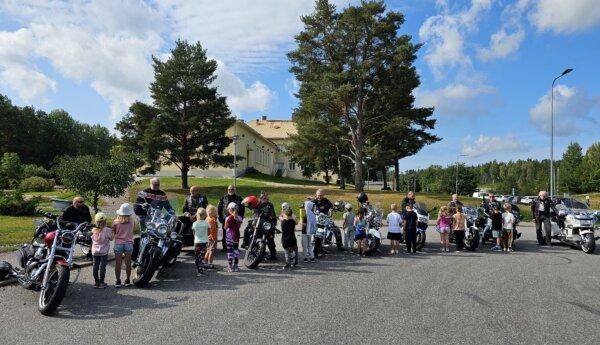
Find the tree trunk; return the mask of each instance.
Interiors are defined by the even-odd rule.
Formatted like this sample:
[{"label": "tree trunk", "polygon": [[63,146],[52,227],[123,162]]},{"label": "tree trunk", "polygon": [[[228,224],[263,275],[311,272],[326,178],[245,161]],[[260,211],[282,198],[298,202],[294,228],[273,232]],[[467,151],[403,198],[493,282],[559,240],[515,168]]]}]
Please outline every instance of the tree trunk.
[{"label": "tree trunk", "polygon": [[357,139],[355,141],[356,158],[355,161],[355,191],[360,192],[364,192],[364,184],[363,177],[364,173],[363,158],[363,149],[362,136],[357,135]]},{"label": "tree trunk", "polygon": [[186,190],[189,189],[188,182],[188,170],[189,172],[188,164],[185,162],[183,162],[180,169],[181,173],[182,189]]},{"label": "tree trunk", "polygon": [[325,181],[328,186],[330,183],[329,169],[326,168],[325,171]]},{"label": "tree trunk", "polygon": [[387,173],[387,169],[385,166],[382,171],[383,181],[383,189],[386,190],[388,189]]},{"label": "tree trunk", "polygon": [[92,197],[92,206],[94,210],[94,214],[97,214],[98,212],[98,206],[99,196],[97,192],[93,192]]},{"label": "tree trunk", "polygon": [[338,172],[338,179],[340,183],[340,189],[345,189],[345,178],[343,174],[342,168],[341,159],[339,148],[339,147],[337,144],[335,145],[337,158]]},{"label": "tree trunk", "polygon": [[399,163],[398,159],[395,159],[394,164],[394,171],[395,187],[395,191],[400,191],[400,187],[399,172]]}]

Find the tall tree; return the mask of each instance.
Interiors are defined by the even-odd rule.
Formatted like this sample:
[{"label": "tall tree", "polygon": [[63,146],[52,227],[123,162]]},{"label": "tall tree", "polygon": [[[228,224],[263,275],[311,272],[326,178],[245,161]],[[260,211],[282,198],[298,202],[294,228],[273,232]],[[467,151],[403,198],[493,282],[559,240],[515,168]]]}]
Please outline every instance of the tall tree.
[{"label": "tall tree", "polygon": [[575,142],[569,143],[569,145],[563,155],[559,167],[558,175],[559,179],[557,182],[561,185],[557,185],[557,189],[560,188],[561,192],[576,193],[582,191],[581,167],[583,160],[583,155],[581,146]]},{"label": "tall tree", "polygon": [[[376,113],[376,108],[385,99],[389,100],[399,96],[405,101],[404,106],[399,112],[412,109],[411,92],[418,83],[416,72],[412,66],[418,46],[412,45],[410,36],[397,34],[404,21],[404,16],[399,12],[387,11],[383,1],[363,1],[359,6],[349,6],[340,13],[326,0],[318,0],[313,14],[303,17],[304,30],[295,37],[298,47],[287,55],[292,63],[291,71],[301,84],[298,94],[300,101],[299,108],[320,109],[328,114],[336,126],[347,129],[347,133],[342,139],[348,143],[351,149],[350,157],[354,166],[355,190],[363,191],[365,151],[371,134],[368,128],[373,128],[377,121],[385,122],[390,120],[389,114]],[[310,109],[301,112],[310,114]]]},{"label": "tall tree", "polygon": [[205,169],[212,165],[232,165],[232,155],[224,155],[223,151],[231,143],[231,139],[225,136],[225,132],[235,121],[231,114],[224,97],[218,94],[217,88],[213,86],[217,65],[216,61],[207,58],[206,51],[199,42],[192,45],[185,41],[178,40],[168,60],[164,62],[153,56],[154,80],[150,87],[151,95],[154,101],[153,106],[136,103],[130,108],[130,112],[116,127],[123,135],[123,140],[135,148],[143,148],[148,167],[153,170],[163,165],[175,165],[181,171],[181,184],[183,189],[188,189],[188,171],[194,167]]}]

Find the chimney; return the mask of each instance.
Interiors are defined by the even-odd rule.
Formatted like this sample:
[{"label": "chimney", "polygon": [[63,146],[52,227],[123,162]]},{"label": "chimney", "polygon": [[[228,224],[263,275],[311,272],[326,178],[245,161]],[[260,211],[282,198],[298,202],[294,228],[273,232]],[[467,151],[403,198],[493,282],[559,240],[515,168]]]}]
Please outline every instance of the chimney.
[{"label": "chimney", "polygon": [[266,121],[267,120],[267,116],[265,115],[263,115],[262,118],[263,121]]}]

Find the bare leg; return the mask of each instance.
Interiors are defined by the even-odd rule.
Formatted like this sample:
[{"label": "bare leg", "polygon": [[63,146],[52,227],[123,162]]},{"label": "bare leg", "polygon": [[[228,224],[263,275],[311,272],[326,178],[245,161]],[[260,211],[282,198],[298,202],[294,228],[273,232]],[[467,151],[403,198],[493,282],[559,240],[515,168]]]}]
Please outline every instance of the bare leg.
[{"label": "bare leg", "polygon": [[132,267],[131,263],[132,263],[131,257],[131,253],[127,253],[126,252],[125,257],[126,280],[129,281],[131,276]]},{"label": "bare leg", "polygon": [[115,256],[115,276],[117,281],[119,282],[120,280],[121,269],[122,261],[122,253],[116,253]]}]

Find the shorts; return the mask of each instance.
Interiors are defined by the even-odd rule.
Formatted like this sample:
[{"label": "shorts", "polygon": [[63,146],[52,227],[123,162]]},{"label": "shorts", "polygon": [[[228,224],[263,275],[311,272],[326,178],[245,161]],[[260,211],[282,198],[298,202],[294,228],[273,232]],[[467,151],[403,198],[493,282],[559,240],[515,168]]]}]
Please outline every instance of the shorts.
[{"label": "shorts", "polygon": [[121,254],[126,253],[124,254],[129,254],[133,252],[133,243],[125,243],[121,244],[115,244],[113,249],[115,254]]},{"label": "shorts", "polygon": [[388,232],[387,235],[387,239],[392,240],[400,241],[402,238],[402,237],[401,233]]},{"label": "shorts", "polygon": [[366,233],[363,231],[357,232],[359,231],[355,232],[355,234],[354,239],[357,240],[365,239],[366,237]]},{"label": "shorts", "polygon": [[438,231],[441,234],[445,234],[447,233],[448,235],[451,231],[450,227],[440,227]]},{"label": "shorts", "polygon": [[494,238],[498,238],[502,236],[502,231],[500,230],[492,230],[492,235]]}]

